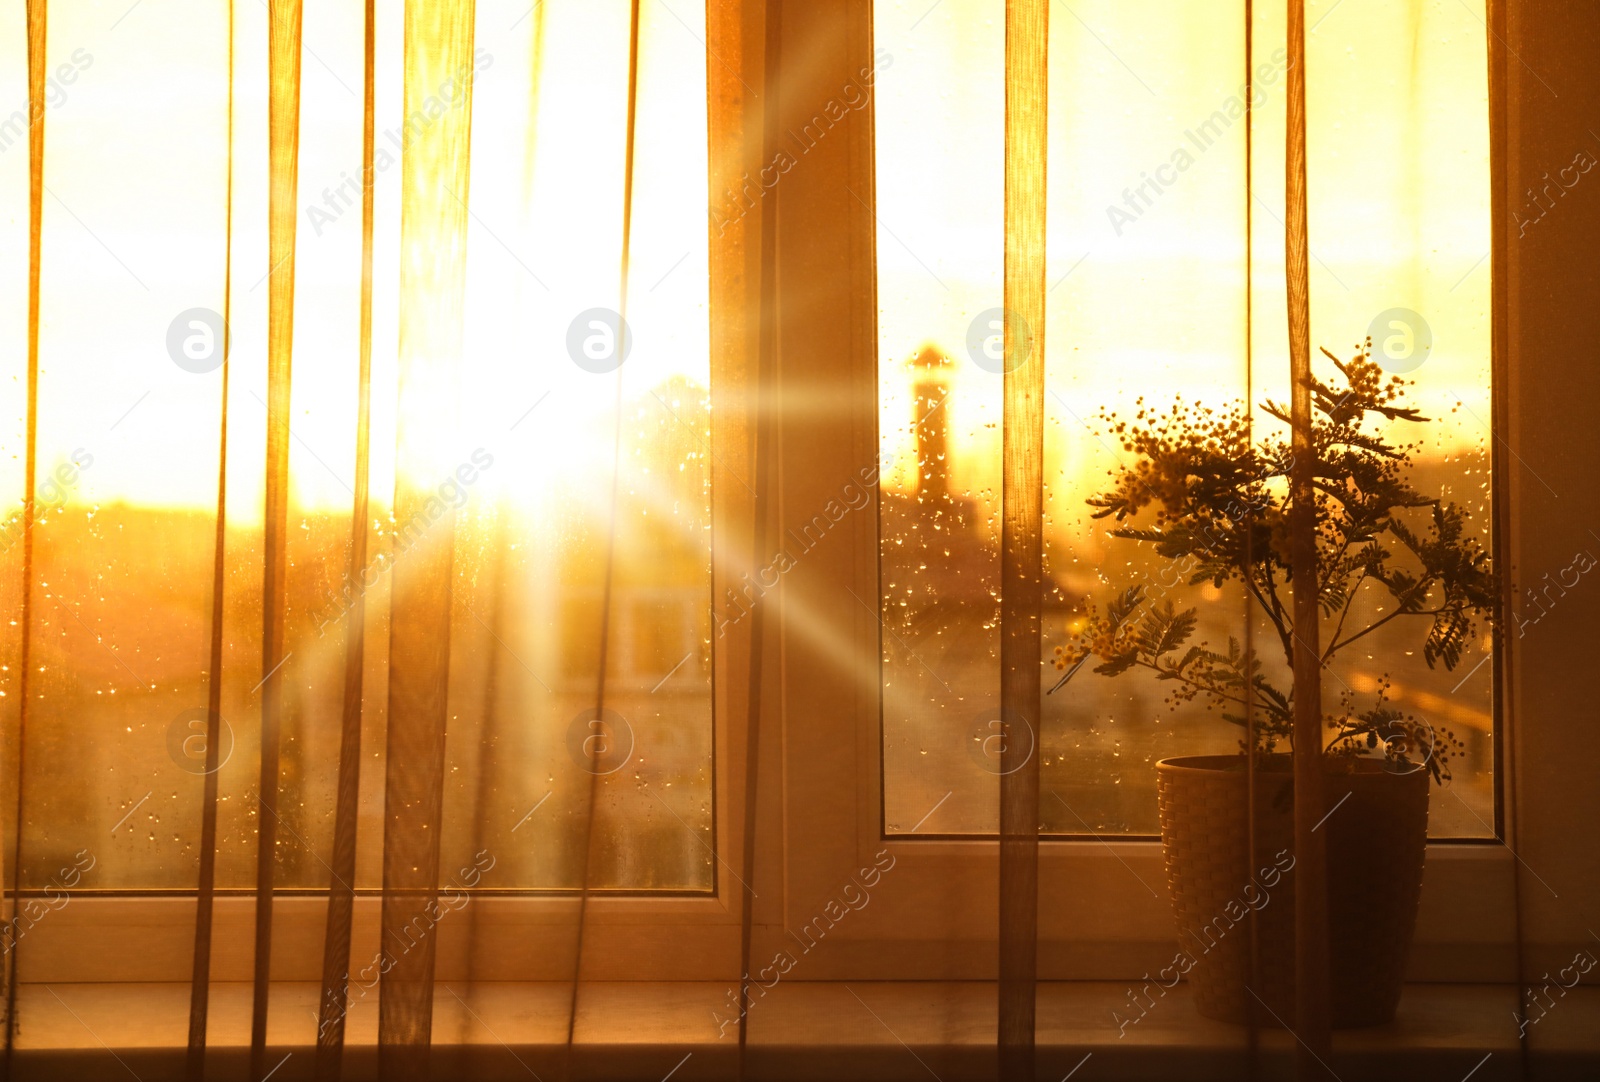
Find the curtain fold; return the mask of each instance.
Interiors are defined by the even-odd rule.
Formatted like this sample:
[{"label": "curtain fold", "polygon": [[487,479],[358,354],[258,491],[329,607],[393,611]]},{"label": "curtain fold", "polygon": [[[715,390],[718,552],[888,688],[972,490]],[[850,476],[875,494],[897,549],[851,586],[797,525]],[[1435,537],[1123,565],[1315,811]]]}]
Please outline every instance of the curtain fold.
[{"label": "curtain fold", "polygon": [[1005,1082],[1034,1079],[1038,894],[1039,756],[1042,644],[1044,427],[1047,113],[1049,0],[1007,0],[1005,34],[1005,103],[1004,254],[1000,703],[1004,743],[1000,753],[999,952],[999,1073]]},{"label": "curtain fold", "polygon": [[[14,835],[10,873],[13,886],[5,913],[9,929],[16,916],[22,882],[26,734],[30,703],[32,612],[36,507],[41,259],[47,63],[46,57],[48,0],[28,0],[26,7],[28,88],[29,222],[24,493],[22,518],[23,550],[19,620],[21,627],[17,744],[18,754]],[[6,1017],[5,1077],[11,1078],[17,1019],[17,951],[8,950],[5,961]]]},{"label": "curtain fold", "polygon": [[[475,5],[472,0],[408,1],[405,10],[404,114],[409,119],[437,109],[436,88],[458,80],[464,100],[429,124],[416,123],[402,160],[399,374],[394,515],[403,528],[435,519],[436,485],[452,475],[458,374],[462,350],[470,161],[471,84],[461,76],[473,69]],[[386,963],[379,995],[379,1068],[386,1079],[428,1078],[437,936],[426,934],[438,917],[439,862],[449,684],[454,530],[453,512],[446,510],[393,567],[383,844],[382,957]]]},{"label": "curtain fold", "polygon": [[340,1077],[346,1026],[359,817],[366,626],[366,600],[359,579],[367,567],[369,518],[375,152],[376,24],[375,0],[366,0],[364,9],[361,207],[361,278],[359,308],[358,394],[354,492],[349,545],[341,594],[354,599],[345,617],[343,685],[333,847],[318,1016],[316,1078],[321,1082],[335,1082]]},{"label": "curtain fold", "polygon": [[[1244,415],[1247,446],[1255,446],[1254,333],[1254,133],[1256,98],[1254,0],[1244,0],[1244,181],[1242,197],[1244,216]],[[1257,810],[1259,794],[1258,764],[1256,753],[1258,735],[1255,696],[1247,695],[1243,707],[1246,756],[1246,868],[1260,868]],[[1252,1082],[1260,1076],[1259,1005],[1253,997],[1246,1002],[1247,1038],[1247,1076]],[[1248,987],[1257,987],[1261,970],[1260,923],[1257,911],[1253,907],[1247,916],[1248,953],[1247,966]],[[1241,633],[1247,672],[1254,665],[1256,615],[1248,591],[1241,595],[1243,614]],[[1243,514],[1244,566],[1253,566],[1257,508],[1247,500]]]},{"label": "curtain fold", "polygon": [[281,726],[284,694],[285,622],[288,599],[287,524],[289,497],[289,454],[300,121],[302,0],[269,0],[269,138],[270,148],[269,213],[267,429],[263,522],[263,554],[260,761],[259,765],[251,1047],[252,1073],[260,1076],[268,1069],[266,1048],[270,993],[273,912],[279,824]]},{"label": "curtain fold", "polygon": [[205,1076],[215,892],[218,802],[222,719],[221,715],[226,573],[228,404],[231,341],[232,299],[234,68],[234,4],[230,0],[228,26],[227,160],[221,380],[220,384],[217,498],[211,590],[204,767],[197,900],[192,965],[186,1074],[190,1082],[200,1082]]},{"label": "curtain fold", "polygon": [[[619,488],[623,466],[622,441],[624,420],[623,367],[619,362],[614,375],[615,394],[613,415],[612,460],[600,602],[599,625],[592,726],[605,726],[607,715],[607,683],[613,645],[614,591],[616,576]],[[634,188],[635,142],[638,103],[640,0],[630,0],[621,213],[621,232],[616,347],[625,359],[629,330],[627,324]],[[597,758],[604,752],[591,740],[582,744],[587,759],[586,803],[580,824],[581,875],[566,1034],[566,1075],[571,1077],[584,959],[584,940],[589,911],[598,789],[602,771]]]}]

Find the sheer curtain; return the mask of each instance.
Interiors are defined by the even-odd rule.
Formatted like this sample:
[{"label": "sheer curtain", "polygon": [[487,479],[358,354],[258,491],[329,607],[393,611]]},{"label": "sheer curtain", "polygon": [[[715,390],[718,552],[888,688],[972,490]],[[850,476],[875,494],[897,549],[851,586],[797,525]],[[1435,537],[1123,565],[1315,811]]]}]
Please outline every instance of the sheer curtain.
[{"label": "sheer curtain", "polygon": [[[602,980],[733,972],[738,1043],[729,1073],[755,1075],[762,943],[788,930],[790,853],[763,848],[796,773],[786,683],[792,654],[825,638],[828,606],[877,622],[884,655],[837,660],[840,684],[870,682],[884,722],[881,838],[947,783],[889,731],[933,685],[973,677],[1009,735],[946,840],[994,840],[993,1034],[980,1074],[1034,1079],[1044,979],[1042,835],[1149,837],[1153,809],[1078,812],[1076,792],[1121,784],[1095,743],[1104,715],[1150,705],[1072,687],[1053,700],[1041,676],[1074,589],[1113,563],[1079,506],[1110,445],[1082,437],[1098,411],[1181,386],[1243,399],[1252,426],[1260,388],[1285,398],[1295,454],[1285,542],[1293,554],[1295,953],[1294,1053],[1309,1078],[1331,1054],[1323,729],[1331,705],[1319,628],[1312,468],[1313,334],[1366,315],[1369,294],[1324,300],[1314,265],[1393,276],[1468,322],[1483,316],[1423,262],[1423,229],[1372,259],[1320,238],[1366,204],[1341,194],[1343,162],[1374,151],[1317,124],[1338,86],[1299,1],[1187,10],[1195,35],[1147,46],[1176,69],[1202,39],[1231,43],[1205,58],[1246,101],[1231,160],[1198,136],[1213,178],[1112,207],[1120,254],[1077,269],[1107,227],[1094,185],[1101,153],[1137,173],[1149,116],[1106,87],[1143,64],[1111,47],[1060,0],[1010,0],[983,10],[1004,24],[1002,153],[961,152],[1002,181],[981,255],[946,251],[885,220],[920,194],[857,134],[824,145],[879,187],[842,194],[824,165],[768,187],[760,169],[800,138],[827,46],[794,33],[831,31],[873,57],[870,5],[842,4],[837,19],[782,0],[591,3],[452,1],[134,5],[118,19],[26,0],[26,147],[0,146],[5,197],[28,208],[0,274],[25,355],[0,395],[19,432],[0,477],[23,497],[4,544],[10,820],[4,863],[13,922],[75,860],[108,895],[170,893],[183,907],[149,952],[181,958],[188,1078],[208,1078],[245,1047],[253,1079],[315,1046],[315,1077],[438,1078],[456,1069],[449,1020],[517,1051],[556,1049],[538,1069],[579,1074],[586,990]],[[763,597],[749,585],[796,516],[784,486],[808,468],[794,436],[840,403],[869,419],[911,347],[940,419],[936,470],[887,471],[876,528],[987,520],[995,568],[975,559],[977,587],[922,621],[857,597]],[[881,284],[843,316],[796,251],[805,232],[835,232]],[[1000,311],[998,368],[941,376],[920,338],[959,335],[993,291]],[[814,336],[881,349],[880,368],[831,387],[810,372]],[[655,896],[707,903],[667,941],[628,939],[629,905]],[[1253,657],[1265,624],[1241,589],[1208,595],[1217,628]],[[917,655],[962,621],[982,625],[970,668],[941,675]],[[7,947],[8,1062],[28,1010],[27,954],[43,936]],[[902,270],[943,287],[911,340],[901,333]],[[1495,802],[1487,766],[1443,813],[1468,833]],[[509,980],[527,1028],[502,1041],[476,1009]],[[1434,226],[1408,173],[1372,214]],[[1266,1018],[1253,1013],[1237,1038],[1253,1072]],[[1282,98],[1255,92],[1281,39]],[[912,176],[935,202],[962,166]],[[1410,25],[1419,66],[1433,22]],[[941,733],[933,758],[971,754]],[[142,979],[180,983],[157,959]],[[882,559],[874,575],[923,572]],[[1152,360],[1169,333],[1181,356]]]}]

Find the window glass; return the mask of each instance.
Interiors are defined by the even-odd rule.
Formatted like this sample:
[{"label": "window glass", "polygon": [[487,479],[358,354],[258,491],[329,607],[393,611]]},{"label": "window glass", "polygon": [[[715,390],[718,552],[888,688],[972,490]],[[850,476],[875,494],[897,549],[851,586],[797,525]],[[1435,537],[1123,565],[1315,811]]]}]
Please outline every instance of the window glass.
[{"label": "window glass", "polygon": [[[461,468],[429,480],[458,509],[442,876],[493,853],[485,889],[574,888],[583,872],[574,824],[588,813],[596,761],[593,885],[610,890],[713,888],[706,84],[703,10],[646,2],[642,17],[628,334],[617,335],[629,29],[627,7],[555,0],[539,5],[479,5],[474,69],[438,92],[441,111],[473,101],[466,335],[459,380],[461,422],[411,436],[441,441]],[[39,433],[40,524],[36,527],[22,879],[37,887],[86,847],[97,859],[87,889],[194,888],[198,854],[221,393],[220,336],[226,233],[228,34],[226,6],[189,2],[136,6],[119,20],[94,7],[52,12],[45,202]],[[308,7],[305,15],[290,463],[289,566],[278,887],[325,887],[332,840],[344,666],[344,612],[359,599],[368,611],[358,887],[380,883],[389,569],[428,524],[393,521],[400,159],[422,116],[401,116],[401,3],[379,3],[369,564],[348,575],[358,393],[363,35],[361,8]],[[257,815],[267,270],[266,6],[236,5],[232,330],[218,887],[253,886]],[[13,344],[0,390],[9,514],[20,507],[25,406],[27,142],[5,119],[27,100],[20,6],[5,17],[0,85],[0,335]],[[619,461],[605,719],[593,726],[605,560],[611,532],[613,455]],[[6,627],[0,704],[16,724],[22,626]],[[7,525],[0,598],[17,612],[23,552]]]},{"label": "window glass", "polygon": [[[1154,763],[1167,756],[1237,751],[1239,731],[1197,702],[1170,702],[1171,684],[1137,671],[1110,678],[1083,669],[1042,703],[1040,734],[1014,734],[999,728],[999,552],[1004,66],[1003,4],[880,0],[875,9],[881,448],[896,466],[883,477],[882,524],[884,828],[889,834],[985,834],[997,829],[999,741],[1036,738],[1042,773],[1041,822],[1050,834],[1157,834]],[[1206,4],[1130,5],[1092,0],[1051,8],[1046,444],[1046,659],[1129,586],[1142,586],[1147,600],[1197,610],[1193,640],[1220,650],[1249,631],[1266,668],[1289,686],[1275,631],[1234,580],[1220,588],[1189,582],[1195,568],[1119,537],[1087,502],[1139,459],[1114,426],[1174,405],[1220,412],[1251,400],[1258,439],[1284,435],[1263,404],[1287,401],[1287,342],[1283,264],[1285,69],[1283,13],[1256,10],[1253,197],[1246,198],[1243,13]],[[1422,495],[1461,505],[1469,533],[1488,546],[1490,522],[1489,155],[1484,6],[1441,1],[1401,7],[1354,0],[1308,6],[1308,61],[1312,343],[1349,361],[1370,334],[1380,367],[1412,381],[1407,400],[1430,422],[1381,425],[1390,443],[1414,444],[1409,480]],[[1408,616],[1338,651],[1324,677],[1324,708],[1336,713],[1346,693],[1368,708],[1378,693],[1454,747],[1450,784],[1433,789],[1429,831],[1436,837],[1488,837],[1494,828],[1491,639],[1480,619],[1453,669],[1425,659],[1426,624]],[[1344,634],[1384,620],[1394,602],[1369,586],[1352,603]],[[1247,206],[1253,219],[1253,266],[1246,262]],[[1336,381],[1334,365],[1317,353],[1317,375]]]}]

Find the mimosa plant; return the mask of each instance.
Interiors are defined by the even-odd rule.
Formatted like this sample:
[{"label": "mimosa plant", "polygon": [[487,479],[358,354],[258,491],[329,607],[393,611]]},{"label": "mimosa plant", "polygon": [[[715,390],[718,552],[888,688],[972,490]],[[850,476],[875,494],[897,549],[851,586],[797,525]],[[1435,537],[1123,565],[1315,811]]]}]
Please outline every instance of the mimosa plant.
[{"label": "mimosa plant", "polygon": [[[1397,620],[1424,627],[1423,656],[1428,666],[1454,669],[1473,637],[1475,621],[1493,614],[1497,594],[1488,554],[1477,539],[1466,534],[1467,515],[1460,507],[1417,491],[1406,477],[1420,443],[1391,444],[1386,425],[1429,421],[1403,402],[1407,380],[1388,376],[1371,357],[1371,342],[1345,362],[1324,350],[1339,374],[1332,384],[1313,377],[1316,535],[1321,622],[1319,644],[1324,671],[1338,653]],[[1115,518],[1114,536],[1147,546],[1181,567],[1191,585],[1241,582],[1292,671],[1295,632],[1289,588],[1293,568],[1288,530],[1289,431],[1255,440],[1244,403],[1222,410],[1179,402],[1163,413],[1141,401],[1132,421],[1102,412],[1109,434],[1138,459],[1118,469],[1111,489],[1088,499],[1094,518]],[[1096,672],[1109,677],[1140,669],[1171,685],[1170,705],[1200,700],[1227,721],[1244,727],[1249,703],[1259,754],[1292,742],[1293,694],[1279,689],[1234,636],[1223,651],[1192,640],[1199,614],[1134,586],[1122,592],[1101,611],[1091,602],[1083,629],[1055,652],[1055,666],[1065,672],[1053,692],[1092,656]],[[1339,693],[1340,710],[1325,714],[1330,737],[1324,751],[1335,758],[1378,748],[1397,769],[1426,769],[1441,783],[1449,777],[1449,757],[1463,747],[1453,734],[1394,707],[1386,675],[1364,710],[1348,686]],[[1263,412],[1288,426],[1288,407],[1267,401]]]}]

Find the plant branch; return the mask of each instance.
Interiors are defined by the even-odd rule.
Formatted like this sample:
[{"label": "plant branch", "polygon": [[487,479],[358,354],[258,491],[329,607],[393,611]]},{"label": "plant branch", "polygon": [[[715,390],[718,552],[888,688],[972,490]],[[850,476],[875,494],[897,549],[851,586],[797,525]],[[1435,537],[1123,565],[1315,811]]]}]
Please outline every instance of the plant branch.
[{"label": "plant branch", "polygon": [[1177,679],[1203,693],[1246,707],[1253,706],[1269,714],[1276,713],[1277,707],[1271,701],[1257,696],[1252,689],[1249,699],[1228,693],[1211,684],[1199,681],[1179,671],[1176,667],[1164,668],[1156,662],[1139,659],[1134,664]]},{"label": "plant branch", "polygon": [[1369,567],[1363,566],[1361,574],[1351,588],[1329,641],[1329,646],[1323,655],[1321,660],[1324,665],[1328,662],[1334,651],[1339,646],[1338,640],[1349,613],[1353,606],[1362,585],[1368,577]]},{"label": "plant branch", "polygon": [[1341,649],[1349,645],[1386,624],[1397,617],[1404,615],[1434,615],[1443,611],[1448,606],[1441,606],[1435,609],[1408,609],[1401,607],[1359,632],[1352,635],[1342,642],[1336,642],[1330,646],[1324,657],[1324,663],[1337,649]]},{"label": "plant branch", "polygon": [[[1282,619],[1282,612],[1275,588],[1271,588],[1270,597],[1272,603],[1270,607],[1251,576],[1247,575],[1243,577],[1247,588],[1261,606],[1266,615],[1272,620],[1286,656],[1292,659],[1293,654],[1291,632]],[[1270,566],[1267,571],[1270,577]]]}]

